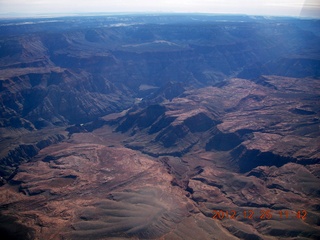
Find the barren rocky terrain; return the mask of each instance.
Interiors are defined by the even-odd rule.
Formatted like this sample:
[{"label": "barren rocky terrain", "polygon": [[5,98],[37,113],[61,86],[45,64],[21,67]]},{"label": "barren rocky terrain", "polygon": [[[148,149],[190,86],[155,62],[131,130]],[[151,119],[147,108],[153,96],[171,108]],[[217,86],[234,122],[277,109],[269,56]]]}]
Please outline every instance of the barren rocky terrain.
[{"label": "barren rocky terrain", "polygon": [[320,87],[319,83],[320,55],[320,23],[316,20],[235,16],[177,15],[139,16],[72,17],[52,19],[0,20],[0,232],[4,239],[275,239],[320,239]]}]

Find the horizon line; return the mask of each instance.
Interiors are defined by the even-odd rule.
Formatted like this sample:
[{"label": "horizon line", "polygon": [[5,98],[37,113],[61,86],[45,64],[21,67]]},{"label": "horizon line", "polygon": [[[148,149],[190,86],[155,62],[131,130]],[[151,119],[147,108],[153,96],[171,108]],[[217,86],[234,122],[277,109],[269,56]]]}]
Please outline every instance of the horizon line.
[{"label": "horizon line", "polygon": [[224,16],[237,16],[260,17],[271,17],[303,19],[320,19],[320,17],[312,16],[306,16],[284,15],[276,15],[258,14],[236,13],[225,13],[203,12],[165,12],[153,11],[155,12],[149,11],[151,12],[53,12],[47,13],[49,12],[30,13],[12,12],[0,13],[0,19],[6,19],[29,18],[46,18],[46,17],[50,18],[83,16],[100,16],[125,15],[156,15],[154,14],[161,15],[201,15]]}]

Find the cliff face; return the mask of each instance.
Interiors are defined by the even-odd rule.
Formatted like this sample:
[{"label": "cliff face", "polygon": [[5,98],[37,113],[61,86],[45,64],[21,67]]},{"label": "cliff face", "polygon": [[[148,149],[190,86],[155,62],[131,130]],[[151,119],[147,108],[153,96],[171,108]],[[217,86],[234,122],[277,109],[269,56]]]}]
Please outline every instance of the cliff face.
[{"label": "cliff face", "polygon": [[[47,126],[58,125],[65,125],[69,123],[83,123],[112,112],[118,111],[130,105],[133,99],[124,95],[124,93],[117,90],[115,86],[103,77],[99,78],[94,78],[89,74],[83,71],[75,73],[68,70],[59,68],[37,69],[28,69],[16,77],[15,69],[4,70],[7,74],[11,73],[13,76],[2,81],[1,101],[2,99],[1,123],[3,127],[12,126],[17,128],[26,126],[31,129],[40,129]],[[17,124],[11,124],[16,118]]]},{"label": "cliff face", "polygon": [[3,181],[4,180],[9,180],[13,177],[18,166],[24,162],[26,162],[33,158],[33,157],[37,155],[40,150],[53,144],[55,144],[65,139],[65,136],[60,134],[55,134],[57,135],[50,136],[46,139],[41,140],[38,142],[34,144],[22,144],[17,147],[14,149],[9,151],[8,155],[0,160],[1,164],[0,165],[0,173]]},{"label": "cliff face", "polygon": [[52,19],[0,20],[0,235],[11,238],[42,239],[101,239],[109,238],[170,239],[319,239],[320,166],[319,143],[320,130],[319,45],[319,21],[280,18],[268,19],[262,17],[230,16],[171,15],[145,16],[127,16],[75,17]]},{"label": "cliff face", "polygon": [[[260,19],[256,20],[244,17],[242,22],[231,18],[224,23],[217,17],[205,18],[200,21],[189,19],[185,22],[173,17],[145,18],[136,16],[136,18],[96,18],[84,20],[80,18],[67,18],[54,22],[36,22],[24,27],[23,22],[9,25],[4,22],[0,24],[1,34],[0,65],[1,113],[0,126],[13,126],[39,129],[44,126],[88,122],[97,117],[125,109],[132,105],[134,97],[145,96],[144,88],[155,89],[151,93],[171,82],[179,82],[187,86],[198,87],[221,83],[221,80],[236,76],[257,81],[262,74],[301,77],[310,76],[315,77],[319,76],[319,59],[314,53],[319,50],[319,38],[317,34],[318,22],[306,22],[290,20],[272,20]],[[175,97],[177,93],[167,92],[169,98]],[[18,124],[11,123],[18,117]]]},{"label": "cliff face", "polygon": [[150,106],[145,109],[129,111],[126,116],[120,118],[117,131],[126,132],[133,137],[127,140],[127,146],[152,155],[168,155],[181,156],[191,150],[194,145],[209,151],[218,151],[229,152],[241,171],[246,172],[257,166],[264,165],[270,166],[274,165],[281,166],[289,162],[318,163],[319,157],[317,144],[319,133],[319,109],[316,98],[319,94],[318,79],[301,79],[272,76],[263,76],[263,85],[254,83],[250,81],[241,79],[233,79],[225,83],[224,87],[209,87],[185,92],[183,96],[175,98],[172,101]]}]

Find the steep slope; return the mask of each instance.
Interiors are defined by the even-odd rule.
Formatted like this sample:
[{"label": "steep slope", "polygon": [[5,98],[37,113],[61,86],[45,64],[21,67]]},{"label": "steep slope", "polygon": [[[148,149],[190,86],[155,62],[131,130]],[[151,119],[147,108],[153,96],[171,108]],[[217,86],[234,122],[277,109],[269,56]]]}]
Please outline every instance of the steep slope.
[{"label": "steep slope", "polygon": [[215,239],[290,239],[294,238],[316,239],[320,237],[319,219],[319,164],[304,165],[293,163],[288,163],[280,167],[272,166],[259,166],[244,174],[234,171],[230,157],[223,149],[216,151],[207,151],[200,149],[186,153],[181,157],[166,156],[152,157],[126,147],[121,144],[127,138],[126,134],[115,133],[110,127],[104,126],[91,132],[75,133],[66,141],[43,149],[32,161],[22,164],[10,183],[1,187],[1,214],[8,216],[4,230],[17,229],[14,236],[22,232],[35,238],[70,239],[132,238],[145,239],[186,239],[190,238]]},{"label": "steep slope", "polygon": [[320,92],[317,79],[301,79],[272,76],[264,76],[260,80],[265,86],[241,79],[233,79],[225,83],[223,87],[210,87],[188,91],[171,101],[149,106],[140,110],[135,108],[125,116],[118,119],[119,124],[115,130],[122,132],[127,132],[131,137],[126,142],[128,147],[139,150],[154,156],[166,155],[181,156],[190,151],[192,147],[204,149],[208,151],[227,151],[237,163],[240,171],[246,172],[257,166],[264,165],[273,165],[280,166],[290,162],[296,162],[304,164],[319,163],[319,150],[317,142],[319,141],[319,112],[318,97]]},{"label": "steep slope", "polygon": [[256,81],[261,74],[303,77],[310,76],[315,77],[319,76],[319,38],[317,34],[320,22],[279,19],[253,19],[245,17],[239,18],[225,17],[224,22],[218,17],[201,17],[195,21],[192,17],[180,18],[172,16],[145,17],[139,16],[120,17],[80,18],[62,18],[55,21],[35,21],[27,25],[21,20],[16,23],[8,24],[4,21],[0,25],[1,35],[0,64],[2,125],[8,125],[3,118],[22,117],[34,124],[44,115],[49,123],[72,123],[91,120],[95,117],[126,108],[133,102],[132,98],[144,94],[140,91],[142,86],[160,87],[172,81],[194,86],[205,86],[220,83],[222,79],[238,76]]},{"label": "steep slope", "polygon": [[6,80],[1,80],[1,98],[2,102],[1,107],[1,121],[2,127],[14,127],[19,128],[24,127],[32,130],[54,125],[65,125],[69,123],[78,123],[87,122],[103,115],[121,110],[130,106],[133,100],[130,96],[126,96],[123,91],[118,90],[113,84],[103,77],[99,78],[94,78],[89,74],[83,71],[78,73],[72,72],[66,69],[56,68],[30,68],[17,70],[13,69],[2,70]]},{"label": "steep slope", "polygon": [[282,239],[320,239],[320,192],[320,158],[319,141],[320,109],[319,105],[320,25],[318,20],[237,16],[195,15],[181,15],[70,17],[51,19],[22,19],[0,20],[0,235],[8,238],[39,239]]}]

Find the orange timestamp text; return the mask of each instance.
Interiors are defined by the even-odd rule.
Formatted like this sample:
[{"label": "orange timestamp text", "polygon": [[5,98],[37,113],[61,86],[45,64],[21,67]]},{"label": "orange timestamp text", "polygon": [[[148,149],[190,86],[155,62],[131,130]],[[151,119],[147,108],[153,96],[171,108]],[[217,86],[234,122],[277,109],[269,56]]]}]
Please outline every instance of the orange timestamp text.
[{"label": "orange timestamp text", "polygon": [[212,210],[213,215],[212,218],[215,219],[221,220],[226,219],[250,219],[248,220],[257,219],[263,220],[280,219],[284,219],[295,218],[303,220],[306,220],[307,216],[307,211],[305,210],[292,211],[286,210],[272,211],[268,209],[262,209],[264,210],[260,210],[258,215],[256,211],[250,210],[245,210],[241,211],[231,210],[227,211],[223,210]]}]

